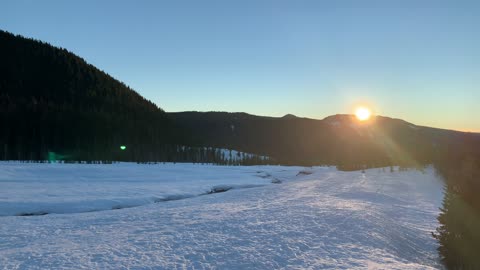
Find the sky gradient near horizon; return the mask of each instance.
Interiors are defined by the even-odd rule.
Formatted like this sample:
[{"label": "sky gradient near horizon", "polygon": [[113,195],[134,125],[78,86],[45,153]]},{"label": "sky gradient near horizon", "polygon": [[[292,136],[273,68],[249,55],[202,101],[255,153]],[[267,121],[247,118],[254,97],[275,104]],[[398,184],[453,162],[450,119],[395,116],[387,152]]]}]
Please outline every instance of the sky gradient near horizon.
[{"label": "sky gradient near horizon", "polygon": [[0,29],[41,40],[67,49],[125,83],[167,111],[242,111],[258,115],[281,116],[288,113],[311,118],[320,118],[339,113],[352,113],[356,105],[367,105],[377,114],[398,118],[420,125],[459,130],[480,132],[480,1],[281,1],[266,0],[224,1],[76,1],[29,1],[17,0],[0,2]]}]

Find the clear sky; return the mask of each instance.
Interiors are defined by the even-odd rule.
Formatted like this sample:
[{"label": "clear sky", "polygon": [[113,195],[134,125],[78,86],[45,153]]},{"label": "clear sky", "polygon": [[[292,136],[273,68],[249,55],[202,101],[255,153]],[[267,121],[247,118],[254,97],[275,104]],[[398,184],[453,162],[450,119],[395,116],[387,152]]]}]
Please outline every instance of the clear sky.
[{"label": "clear sky", "polygon": [[378,114],[404,119],[415,124],[468,131],[480,131],[480,1],[400,0],[358,1],[247,0],[189,1],[102,1],[96,0],[68,1],[28,0],[0,1],[0,29],[38,39],[68,49],[128,85],[167,111],[197,110],[202,111],[244,111],[253,114],[279,116],[289,113],[312,118],[321,118],[338,113],[351,113],[355,105],[366,104]]}]

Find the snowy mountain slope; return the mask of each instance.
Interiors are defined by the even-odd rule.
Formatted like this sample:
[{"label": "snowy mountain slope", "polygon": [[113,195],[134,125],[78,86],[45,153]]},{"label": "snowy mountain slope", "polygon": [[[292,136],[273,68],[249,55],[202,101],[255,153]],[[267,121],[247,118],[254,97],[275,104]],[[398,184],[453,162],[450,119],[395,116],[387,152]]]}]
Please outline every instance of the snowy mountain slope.
[{"label": "snowy mountain slope", "polygon": [[[265,183],[270,179],[281,178],[282,184],[245,189],[236,189],[221,193],[145,205],[126,209],[69,214],[53,214],[27,217],[11,216],[0,217],[0,264],[5,269],[35,269],[56,268],[79,269],[248,269],[318,269],[327,268],[418,269],[441,268],[436,249],[438,244],[431,236],[437,225],[436,217],[442,198],[442,185],[430,168],[425,174],[415,171],[390,173],[377,169],[367,170],[365,174],[358,172],[339,172],[332,168],[318,167],[305,169],[297,167],[267,166],[263,167],[226,167],[190,165],[151,165],[148,170],[143,165],[119,164],[115,165],[89,165],[68,178],[68,182],[82,182],[80,175],[98,176],[101,171],[103,178],[111,180],[112,194],[136,187],[139,181],[131,181],[130,187],[125,181],[117,188],[114,179],[122,174],[125,179],[149,173],[159,176],[164,172],[176,172],[179,189],[195,186],[196,179],[220,179],[211,176],[218,174],[230,177],[229,182]],[[2,164],[1,169],[8,172],[12,183],[22,174],[24,182],[44,181],[33,174],[29,181],[24,167],[37,165],[20,165],[17,171]],[[45,176],[59,175],[63,165],[45,165],[45,169],[32,169]],[[94,191],[85,190],[74,194],[67,190],[68,196],[97,196]],[[157,182],[152,180],[146,183],[153,190],[164,184],[161,176]],[[8,193],[2,192],[0,202],[15,193],[11,188]],[[7,177],[2,177],[0,185],[4,185]],[[18,191],[29,187],[18,185]],[[57,195],[62,196],[59,188]]]}]

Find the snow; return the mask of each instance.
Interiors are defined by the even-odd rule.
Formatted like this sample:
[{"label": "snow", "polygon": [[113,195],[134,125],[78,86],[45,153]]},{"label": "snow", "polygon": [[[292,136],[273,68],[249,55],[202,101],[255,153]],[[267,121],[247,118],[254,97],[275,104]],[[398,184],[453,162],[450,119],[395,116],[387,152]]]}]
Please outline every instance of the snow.
[{"label": "snow", "polygon": [[165,201],[193,197],[209,193],[218,186],[227,186],[231,188],[246,188],[269,184],[271,180],[261,178],[261,173],[256,177],[251,176],[257,174],[253,166],[245,172],[245,168],[208,165],[176,164],[154,165],[127,163],[123,163],[107,165],[97,164],[60,164],[56,163],[48,164],[34,163],[26,164],[2,162],[0,166],[0,216],[53,213],[74,213],[98,211],[139,206],[160,201]]},{"label": "snow", "polygon": [[[333,168],[323,167],[310,168],[278,166],[222,166],[183,164],[142,165],[126,163],[106,165],[68,164],[30,164],[6,162],[0,164],[0,250],[0,269],[43,269],[53,268],[72,269],[319,269],[330,268],[353,269],[425,269],[442,268],[437,255],[438,242],[430,235],[438,225],[436,218],[441,205],[443,185],[431,168],[424,173],[416,171],[384,172],[380,169],[366,170],[365,174],[358,172],[340,172]],[[36,211],[58,213],[39,216],[14,216],[15,214]],[[220,193],[209,194],[214,188],[236,188]],[[136,207],[113,210],[114,203]],[[156,201],[151,198],[175,198],[179,200]],[[272,180],[280,180],[281,184],[272,184]]]}]

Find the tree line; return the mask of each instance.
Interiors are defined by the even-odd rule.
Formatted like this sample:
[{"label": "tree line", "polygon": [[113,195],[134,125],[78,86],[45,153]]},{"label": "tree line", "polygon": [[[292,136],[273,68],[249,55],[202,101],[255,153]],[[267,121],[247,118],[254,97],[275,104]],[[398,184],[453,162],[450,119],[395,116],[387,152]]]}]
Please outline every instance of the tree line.
[{"label": "tree line", "polygon": [[434,159],[434,163],[437,173],[446,181],[443,201],[440,214],[438,220],[440,224],[433,236],[438,239],[440,245],[439,252],[442,260],[448,269],[480,269],[480,259],[477,254],[480,248],[480,148],[475,139],[476,135],[472,134],[466,134],[463,138],[455,143],[451,142],[442,146],[442,152]]}]

